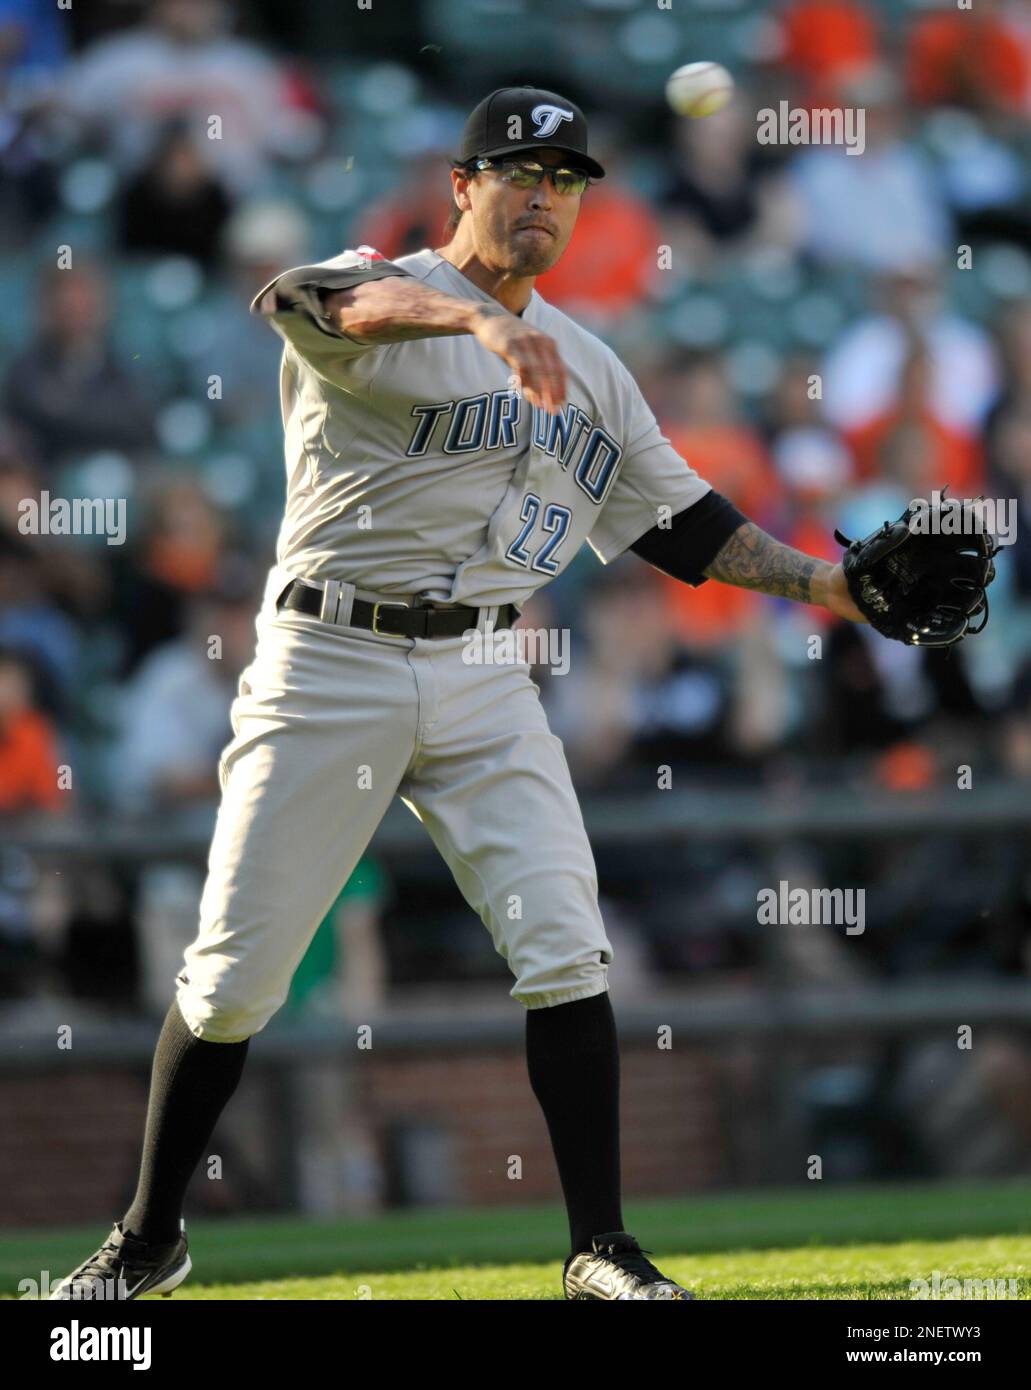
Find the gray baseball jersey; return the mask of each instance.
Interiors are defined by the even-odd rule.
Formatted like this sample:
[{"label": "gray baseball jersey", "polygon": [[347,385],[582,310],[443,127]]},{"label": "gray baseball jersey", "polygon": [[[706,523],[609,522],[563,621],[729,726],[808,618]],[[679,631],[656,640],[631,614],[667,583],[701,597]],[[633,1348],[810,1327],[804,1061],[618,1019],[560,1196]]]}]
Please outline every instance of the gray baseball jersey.
[{"label": "gray baseball jersey", "polygon": [[586,539],[604,562],[612,559],[658,522],[662,505],[673,515],[699,500],[710,488],[669,445],[631,374],[605,344],[533,292],[523,319],[555,339],[568,375],[567,405],[554,417],[517,395],[508,366],[470,335],[435,337],[370,348],[333,329],[323,315],[316,289],[345,287],[400,270],[451,296],[493,301],[436,252],[425,250],[388,264],[350,250],[330,261],[288,272],[266,287],[253,302],[285,339],[281,384],[288,481],[286,511],[277,549],[278,562],[303,578],[344,580],[368,591],[411,594],[470,605],[523,604],[534,591],[563,570]]},{"label": "gray baseball jersey", "polygon": [[[524,314],[556,339],[568,371],[568,405],[556,417],[531,409],[513,388],[506,365],[469,335],[442,336],[379,347],[364,346],[332,329],[317,292],[401,271],[457,296],[489,298],[429,249],[391,265],[354,252],[280,276],[253,302],[285,339],[281,386],[288,478],[285,518],[258,619],[256,656],[241,676],[231,715],[234,737],[221,756],[222,795],[201,904],[199,934],[186,953],[176,997],[194,1034],[213,1041],[236,1041],[259,1031],[280,1006],[308,943],[396,795],[418,815],[515,977],[512,996],[529,1009],[550,1007],[604,991],[612,952],[599,911],[595,865],[561,744],[551,732],[525,658],[502,658],[504,632],[492,630],[499,604],[519,604],[567,565],[585,539],[608,561],[657,523],[662,506],[681,512],[710,489],[669,446],[628,372],[600,341],[534,294]],[[356,628],[347,601],[318,617],[278,605],[285,588],[296,578],[325,584],[325,591],[426,597],[476,606],[484,659],[461,639],[409,639]]]}]

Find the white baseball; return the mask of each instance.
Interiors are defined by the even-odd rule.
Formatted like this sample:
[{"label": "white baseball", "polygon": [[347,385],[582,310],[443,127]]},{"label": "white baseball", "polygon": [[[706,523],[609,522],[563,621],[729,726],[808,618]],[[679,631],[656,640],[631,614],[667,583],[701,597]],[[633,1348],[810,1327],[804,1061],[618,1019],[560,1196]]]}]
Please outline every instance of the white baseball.
[{"label": "white baseball", "polygon": [[696,118],[712,115],[725,107],[730,99],[734,88],[734,81],[728,70],[716,62],[693,62],[678,68],[668,79],[665,90],[666,98],[672,109],[680,115]]}]

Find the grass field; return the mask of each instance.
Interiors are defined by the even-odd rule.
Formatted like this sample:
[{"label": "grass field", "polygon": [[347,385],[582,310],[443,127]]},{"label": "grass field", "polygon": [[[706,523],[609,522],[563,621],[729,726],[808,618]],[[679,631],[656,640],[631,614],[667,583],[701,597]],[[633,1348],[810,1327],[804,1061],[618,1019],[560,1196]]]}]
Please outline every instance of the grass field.
[{"label": "grass field", "polygon": [[[626,1221],[662,1269],[705,1299],[911,1299],[910,1280],[919,1279],[1017,1280],[1017,1297],[1031,1299],[1031,1182],[790,1190],[627,1205]],[[295,1300],[548,1299],[560,1297],[563,1215],[557,1207],[471,1211],[421,1210],[362,1221],[276,1219],[191,1223],[189,1230],[194,1272],[173,1298],[199,1300]],[[105,1228],[52,1232],[8,1232],[0,1237],[0,1295],[17,1298],[19,1280],[62,1277],[101,1242]]]}]

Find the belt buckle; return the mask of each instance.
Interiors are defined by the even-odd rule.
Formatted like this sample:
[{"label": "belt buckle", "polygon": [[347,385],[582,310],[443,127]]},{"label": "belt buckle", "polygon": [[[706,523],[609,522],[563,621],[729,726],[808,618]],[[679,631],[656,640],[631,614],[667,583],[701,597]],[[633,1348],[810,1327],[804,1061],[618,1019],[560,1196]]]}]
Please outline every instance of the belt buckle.
[{"label": "belt buckle", "polygon": [[406,636],[403,632],[386,630],[379,626],[379,613],[382,608],[397,608],[407,610],[411,606],[407,603],[394,601],[376,601],[373,605],[372,625],[371,630],[375,635]]}]

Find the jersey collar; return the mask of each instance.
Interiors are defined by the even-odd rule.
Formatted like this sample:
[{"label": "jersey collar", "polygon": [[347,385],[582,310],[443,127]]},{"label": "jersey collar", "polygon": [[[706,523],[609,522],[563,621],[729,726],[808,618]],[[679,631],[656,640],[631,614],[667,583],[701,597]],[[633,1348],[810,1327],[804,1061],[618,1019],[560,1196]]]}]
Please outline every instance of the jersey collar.
[{"label": "jersey collar", "polygon": [[[434,257],[438,265],[443,265],[461,279],[469,296],[490,303],[496,303],[493,297],[476,285],[448,260],[430,248],[427,248]],[[529,301],[518,316],[529,322],[535,321],[536,313],[536,307],[541,301],[536,289],[532,289]]]}]

